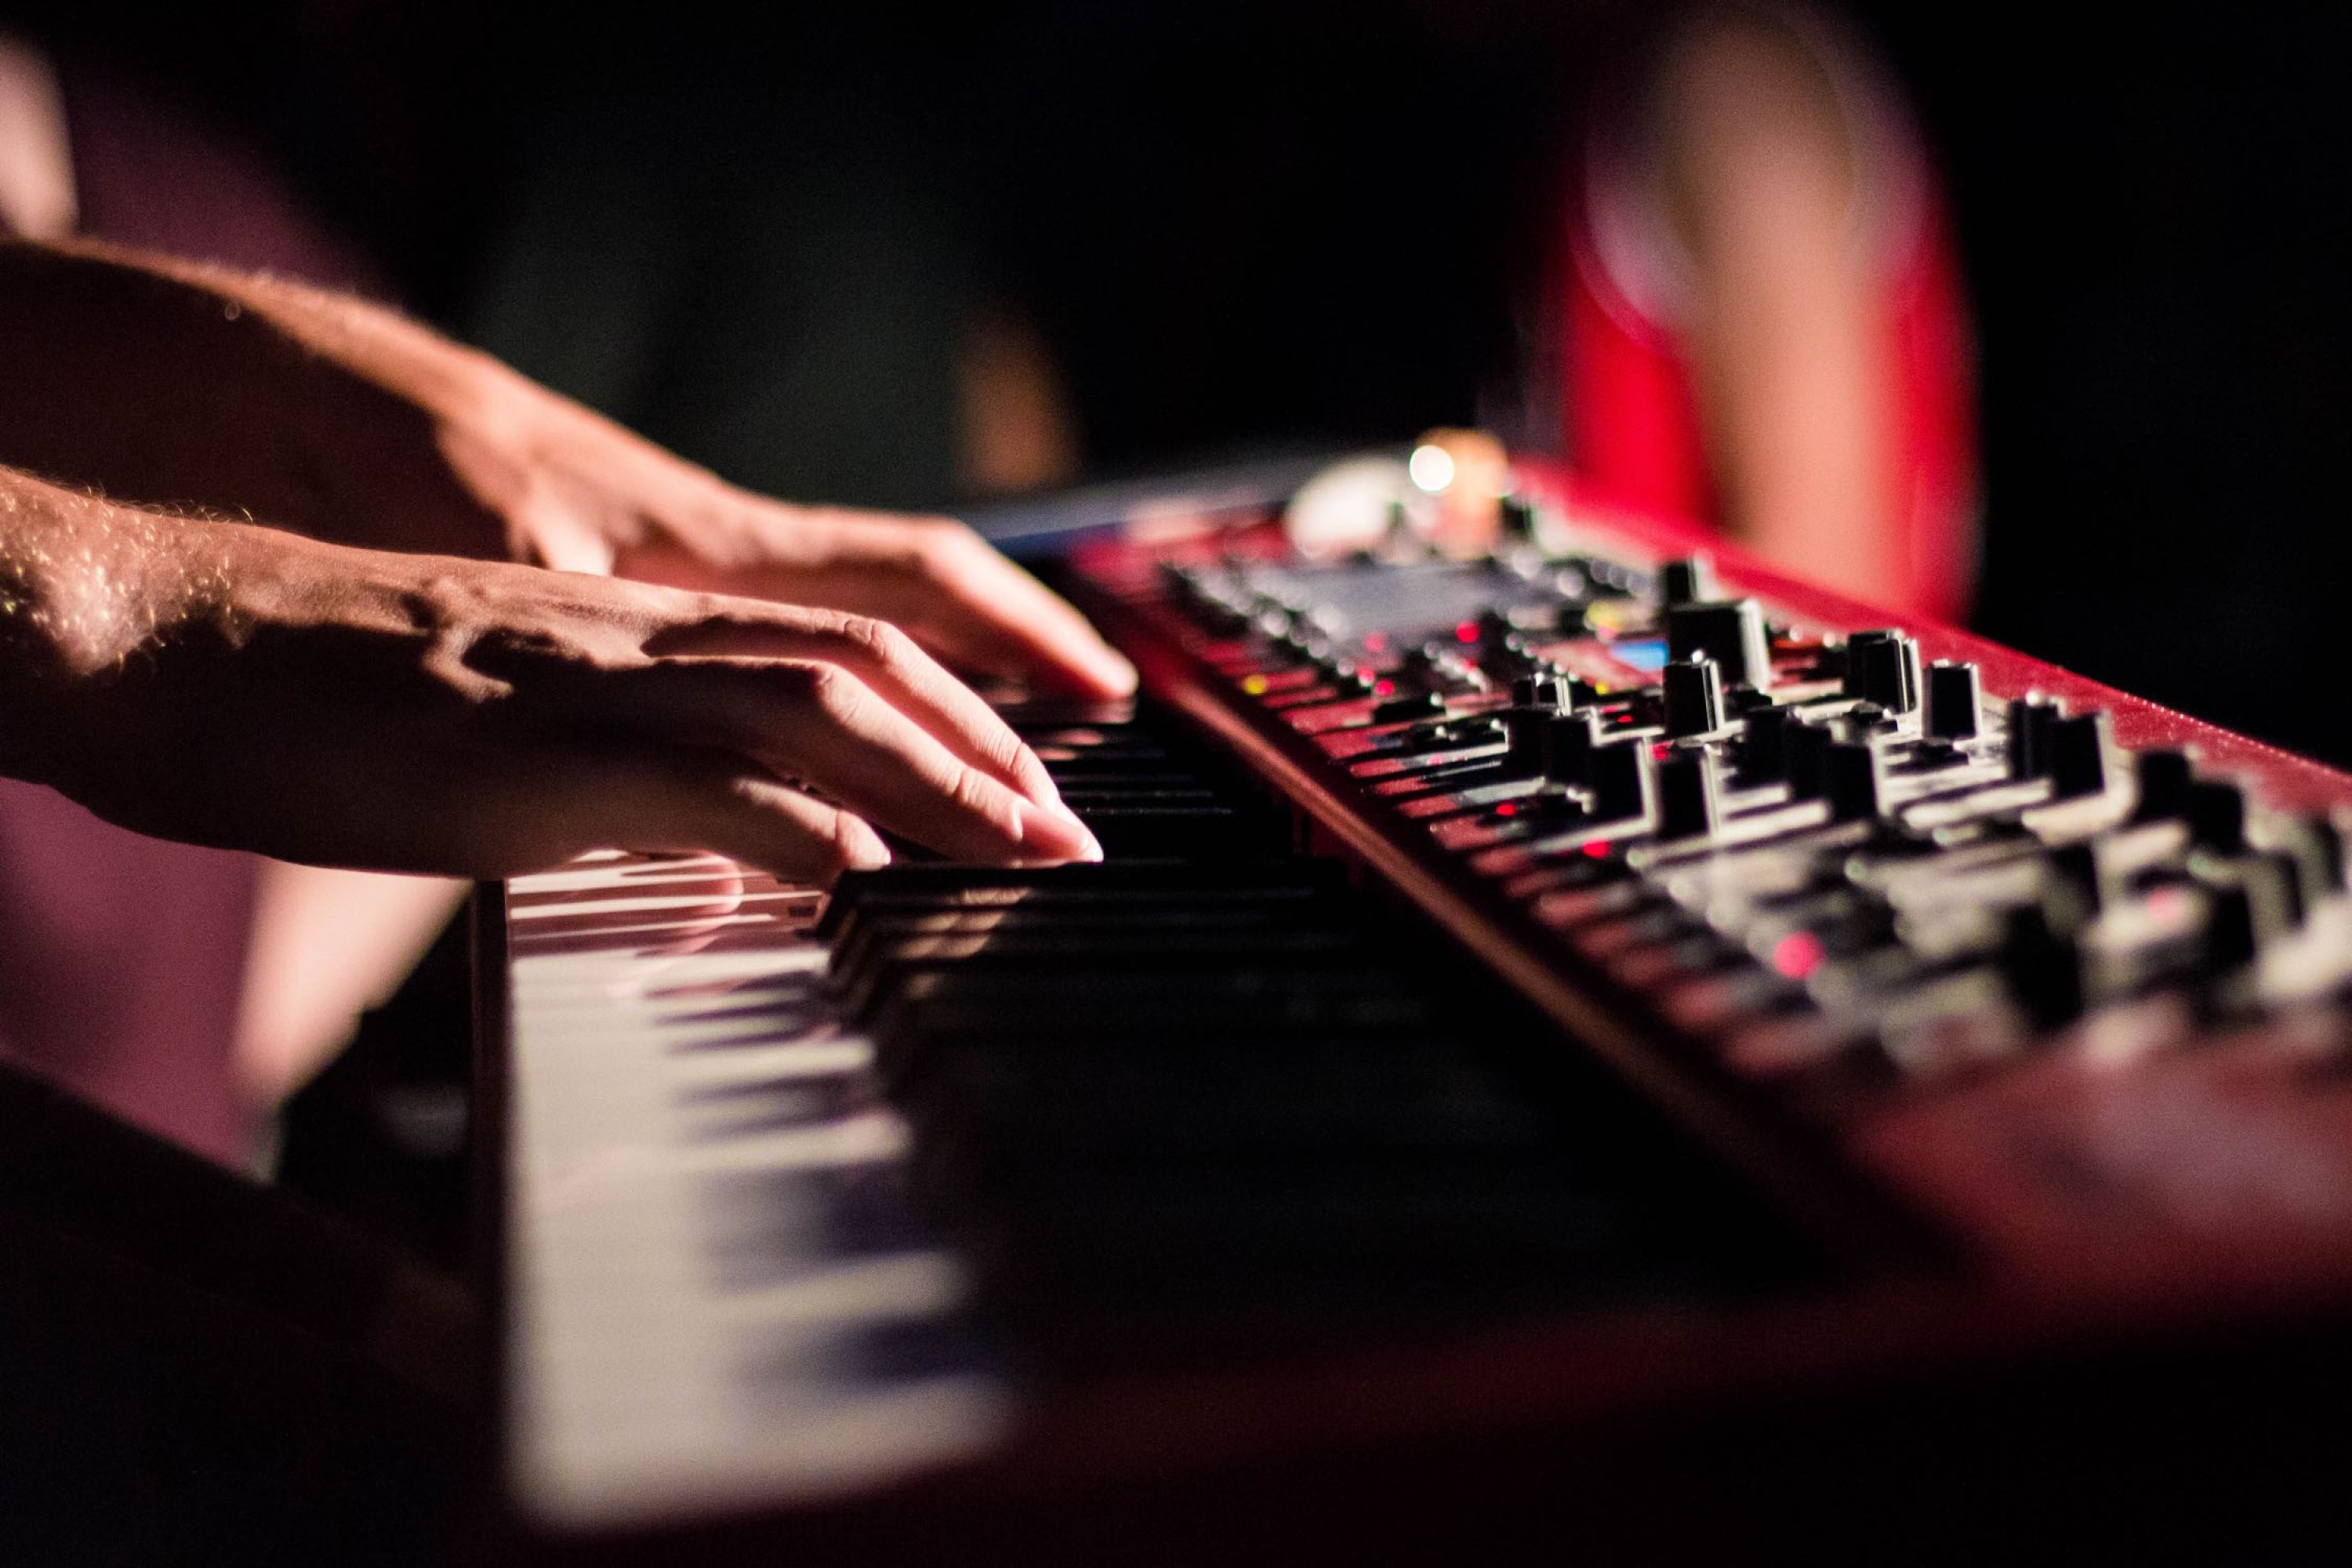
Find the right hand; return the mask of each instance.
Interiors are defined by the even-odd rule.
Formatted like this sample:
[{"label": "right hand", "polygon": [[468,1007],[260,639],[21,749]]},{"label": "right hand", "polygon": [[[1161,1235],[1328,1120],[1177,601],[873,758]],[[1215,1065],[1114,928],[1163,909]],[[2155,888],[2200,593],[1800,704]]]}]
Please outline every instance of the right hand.
[{"label": "right hand", "polygon": [[106,505],[10,477],[19,508],[0,520],[0,588],[18,595],[16,623],[0,636],[0,767],[49,784],[115,823],[149,834],[326,865],[494,878],[547,866],[593,847],[717,851],[792,879],[814,881],[889,858],[877,826],[961,859],[1098,858],[1093,838],[1066,810],[1038,760],[977,697],[887,623],[848,615],[526,567],[348,549],[261,528],[172,519]]}]

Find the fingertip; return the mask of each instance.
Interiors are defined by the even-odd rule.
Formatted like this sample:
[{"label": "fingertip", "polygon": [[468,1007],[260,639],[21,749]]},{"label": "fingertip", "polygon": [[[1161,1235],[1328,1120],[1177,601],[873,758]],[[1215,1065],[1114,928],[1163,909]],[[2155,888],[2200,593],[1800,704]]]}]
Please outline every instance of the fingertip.
[{"label": "fingertip", "polygon": [[1105,696],[1122,699],[1134,695],[1139,686],[1139,675],[1134,665],[1123,656],[1105,645],[1099,665]]},{"label": "fingertip", "polygon": [[835,840],[840,851],[835,876],[842,871],[876,869],[889,865],[893,858],[892,853],[879,833],[862,819],[846,812],[837,814],[835,830]]},{"label": "fingertip", "polygon": [[1102,846],[1087,827],[1066,808],[1052,812],[1024,801],[1019,809],[1020,847],[1053,860],[1098,862],[1105,858]]},{"label": "fingertip", "polygon": [[1134,695],[1140,682],[1135,665],[1105,642],[1094,641],[1068,663],[1086,696],[1101,700],[1121,700]]}]

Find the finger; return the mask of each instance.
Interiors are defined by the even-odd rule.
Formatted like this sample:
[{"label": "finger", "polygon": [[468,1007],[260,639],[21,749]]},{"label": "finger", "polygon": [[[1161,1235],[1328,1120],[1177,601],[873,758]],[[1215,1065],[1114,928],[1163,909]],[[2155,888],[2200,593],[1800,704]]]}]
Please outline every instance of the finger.
[{"label": "finger", "polygon": [[875,616],[904,626],[928,645],[989,673],[1034,679],[1094,698],[1126,696],[1136,688],[1134,667],[1099,637],[1078,612],[961,525],[941,521],[869,518],[824,513],[762,515],[756,531],[768,547],[727,568],[688,556],[674,546],[624,552],[614,568],[623,574],[684,586],[759,595]]},{"label": "finger", "polygon": [[609,676],[604,713],[652,736],[735,750],[783,775],[797,778],[879,825],[951,857],[985,861],[1099,859],[1102,852],[1088,832],[1064,808],[1048,809],[956,755],[841,666],[803,661],[673,658]]},{"label": "finger", "polygon": [[934,535],[936,542],[920,547],[916,562],[918,591],[929,596],[917,613],[917,624],[989,658],[1001,672],[1048,676],[1088,697],[1115,698],[1131,694],[1138,685],[1135,668],[1125,658],[1108,646],[1074,607],[968,531],[959,528]]},{"label": "finger", "polygon": [[886,866],[892,857],[874,828],[846,810],[812,798],[737,758],[719,752],[680,749],[613,758],[604,756],[583,771],[583,827],[593,843],[646,850],[709,851],[764,869],[782,879],[828,886],[843,870]]},{"label": "finger", "polygon": [[877,619],[831,611],[788,610],[747,600],[724,600],[715,613],[690,625],[664,628],[643,645],[648,655],[734,656],[772,659],[821,660],[845,668],[966,763],[971,763],[1051,809],[1063,813],[1059,792],[1038,757],[990,706],[897,627]]}]

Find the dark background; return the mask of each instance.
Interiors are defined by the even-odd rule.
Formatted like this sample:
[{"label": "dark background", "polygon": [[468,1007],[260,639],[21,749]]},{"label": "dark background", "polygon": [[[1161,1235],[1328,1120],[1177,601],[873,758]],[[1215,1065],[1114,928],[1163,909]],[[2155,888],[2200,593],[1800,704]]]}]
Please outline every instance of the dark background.
[{"label": "dark background", "polygon": [[[75,58],[138,76],[254,141],[373,258],[403,302],[742,481],[796,496],[908,505],[953,504],[951,347],[974,305],[1011,309],[1037,325],[1062,371],[1092,473],[1120,474],[1260,447],[1400,437],[1432,424],[1482,418],[1518,439],[1544,439],[1542,281],[1559,166],[1591,85],[1666,8],[1612,5],[1012,5],[921,26],[873,7],[785,7],[752,26],[689,5],[531,11],[345,0],[161,20],[95,5],[19,8],[20,26]],[[2325,9],[1920,5],[1846,7],[1905,84],[1949,180],[1979,326],[1987,508],[1980,628],[2067,666],[2297,748],[2352,762],[2352,731],[2335,690],[2347,552],[2347,177],[2343,26]]]}]

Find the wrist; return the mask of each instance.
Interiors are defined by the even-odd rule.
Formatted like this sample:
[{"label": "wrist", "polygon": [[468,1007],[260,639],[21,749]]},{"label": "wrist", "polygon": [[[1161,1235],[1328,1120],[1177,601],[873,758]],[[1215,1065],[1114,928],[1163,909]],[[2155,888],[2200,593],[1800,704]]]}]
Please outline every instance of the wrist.
[{"label": "wrist", "polygon": [[0,471],[0,773],[54,784],[73,773],[86,742],[97,733],[90,709],[113,675],[129,666],[180,612],[174,595],[157,580],[167,558],[159,549],[163,531],[203,526],[138,511]]}]

